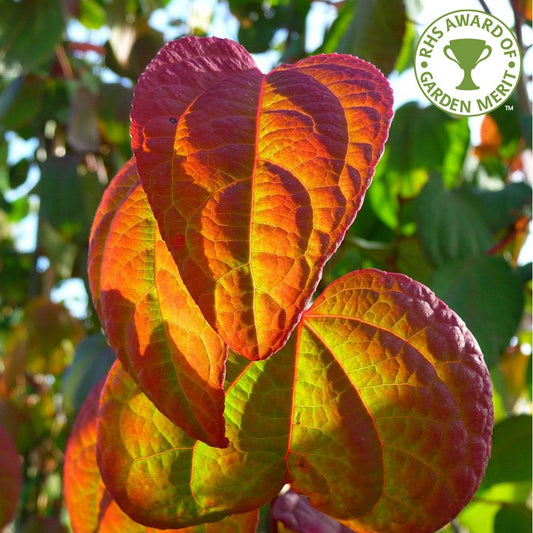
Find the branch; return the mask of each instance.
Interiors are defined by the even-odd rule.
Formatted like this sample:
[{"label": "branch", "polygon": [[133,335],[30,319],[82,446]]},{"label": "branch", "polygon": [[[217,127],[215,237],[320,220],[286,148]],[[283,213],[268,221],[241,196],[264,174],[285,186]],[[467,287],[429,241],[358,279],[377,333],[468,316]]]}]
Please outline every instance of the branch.
[{"label": "branch", "polygon": [[487,14],[491,15],[491,12],[485,1],[486,0],[479,0],[480,3],[483,9]]}]

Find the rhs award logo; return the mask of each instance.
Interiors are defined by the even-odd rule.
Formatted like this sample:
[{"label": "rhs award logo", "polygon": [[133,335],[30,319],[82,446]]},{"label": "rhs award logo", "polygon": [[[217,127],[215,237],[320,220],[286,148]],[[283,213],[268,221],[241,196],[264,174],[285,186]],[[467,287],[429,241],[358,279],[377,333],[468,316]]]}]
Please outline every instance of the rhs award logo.
[{"label": "rhs award logo", "polygon": [[419,85],[425,96],[435,105],[443,110],[457,115],[474,116],[487,113],[501,106],[510,97],[518,82],[521,70],[521,59],[518,44],[514,35],[504,23],[495,17],[484,12],[473,10],[458,10],[445,15],[434,21],[423,33],[418,43],[415,58],[415,74]]}]

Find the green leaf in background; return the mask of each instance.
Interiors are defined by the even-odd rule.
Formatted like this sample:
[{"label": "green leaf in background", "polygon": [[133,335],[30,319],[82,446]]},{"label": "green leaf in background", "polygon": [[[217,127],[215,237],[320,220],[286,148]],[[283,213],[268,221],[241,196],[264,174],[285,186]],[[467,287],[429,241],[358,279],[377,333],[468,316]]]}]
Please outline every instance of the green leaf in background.
[{"label": "green leaf in background", "polygon": [[413,66],[415,52],[417,41],[417,35],[414,23],[408,20],[406,20],[405,30],[402,47],[396,60],[395,66],[395,70],[399,74],[403,73],[404,71]]},{"label": "green leaf in background", "polygon": [[33,258],[28,254],[19,253],[14,247],[12,242],[7,239],[0,239],[0,287],[2,287],[0,299],[0,303],[12,306],[21,305],[27,298],[29,290],[29,284],[30,276],[33,266]]},{"label": "green leaf in background", "polygon": [[[41,113],[43,107],[44,93],[44,86],[40,80],[35,76],[31,75],[27,75],[16,79],[5,91],[10,94],[13,86],[19,87],[18,88],[12,102],[3,109],[1,113],[1,119],[4,128],[16,131],[23,137],[31,136],[35,134],[31,127],[32,120]],[[1,95],[4,102],[8,105],[8,99]],[[27,129],[31,130],[26,133]]]},{"label": "green leaf in background", "polygon": [[117,145],[125,144],[127,148],[126,156],[129,158],[131,154],[129,128],[129,115],[133,94],[133,90],[118,83],[101,84],[98,106],[98,111],[99,129],[104,140]]},{"label": "green leaf in background", "polygon": [[513,98],[507,101],[507,107],[502,106],[495,109],[490,114],[495,121],[502,138],[499,148],[499,154],[505,159],[510,159],[514,157],[518,150],[521,138],[522,140],[520,118],[520,106],[517,100]]},{"label": "green leaf in background", "polygon": [[531,479],[532,463],[532,417],[526,414],[507,418],[496,424],[494,428],[492,453],[481,488],[485,488],[499,483],[527,481]]},{"label": "green leaf in background", "polygon": [[106,12],[101,2],[94,0],[79,0],[79,21],[85,26],[90,29],[100,29],[106,22]]},{"label": "green leaf in background", "polygon": [[15,163],[9,170],[9,186],[13,189],[23,184],[26,180],[29,171],[30,165],[30,161],[26,159],[22,159]]},{"label": "green leaf in background", "polygon": [[398,271],[407,274],[414,279],[423,283],[429,286],[434,273],[434,267],[429,261],[419,241],[416,237],[405,237],[398,240],[396,247],[397,257],[396,262]]},{"label": "green leaf in background", "polygon": [[485,222],[491,231],[496,232],[512,225],[518,219],[520,215],[531,211],[532,189],[528,183],[524,182],[513,182],[506,185],[502,190],[475,190],[475,193],[480,197]]},{"label": "green leaf in background", "polygon": [[[516,507],[523,506],[530,494],[531,488],[531,482],[525,482],[521,483],[503,483],[495,485],[486,490],[478,492],[472,501],[458,516],[457,520],[461,526],[465,527],[467,531],[474,533],[496,533],[495,526],[495,520],[498,513],[502,507]],[[531,533],[531,529],[525,530],[516,530],[512,528],[504,532],[500,531],[497,533]]]},{"label": "green leaf in background", "polygon": [[403,0],[348,0],[341,9],[339,15],[324,42],[323,51],[352,54],[372,63],[378,67],[387,76],[393,69],[402,47],[406,23],[405,5]]},{"label": "green leaf in background", "polygon": [[74,154],[63,157],[52,157],[40,164],[41,178],[36,191],[40,197],[40,216],[48,221],[53,228],[58,231],[66,241],[87,242],[93,217],[102,194],[103,186],[99,184],[96,175],[89,173],[83,174],[83,170],[81,158]]},{"label": "green leaf in background", "polygon": [[2,12],[0,18],[0,61],[7,66],[18,66],[25,70],[32,70],[53,56],[55,46],[61,40],[64,23],[59,0],[22,0],[17,2],[12,1],[2,2]]},{"label": "green leaf in background", "polygon": [[524,299],[522,283],[516,274],[504,259],[500,257],[481,255],[443,264],[435,273],[430,286],[440,298],[459,314],[477,339],[489,367],[496,363],[499,355],[505,350],[512,336],[516,333],[523,311]]},{"label": "green leaf in background", "polygon": [[72,364],[67,368],[63,375],[62,386],[62,390],[65,406],[68,412],[73,413],[77,413],[88,396],[91,390],[107,373],[115,359],[115,356],[102,333],[97,333],[82,340],[76,348]]},{"label": "green leaf in background", "polygon": [[531,490],[532,446],[532,419],[530,415],[517,415],[503,420],[494,427],[492,455],[487,468],[485,477],[473,501],[459,516],[460,524],[468,527],[474,533],[531,533],[531,511],[526,505]]},{"label": "green leaf in background", "polygon": [[428,181],[417,198],[415,210],[419,236],[429,259],[437,266],[456,259],[460,259],[482,254],[491,248],[494,243],[480,209],[476,208],[476,198],[466,190],[447,190],[440,175],[434,174]]},{"label": "green leaf in background", "polygon": [[530,533],[532,530],[532,520],[531,509],[524,504],[523,505],[501,506],[496,515],[494,521],[494,533],[508,533],[512,531],[514,533]]},{"label": "green leaf in background", "polygon": [[399,212],[400,200],[412,198],[418,194],[432,172],[439,172],[442,176],[445,184],[449,187],[456,185],[461,172],[468,148],[470,135],[467,117],[454,118],[433,106],[421,107],[415,102],[410,102],[399,108],[395,114],[384,153],[377,166],[372,186],[368,192],[368,196],[375,211],[385,223],[394,228],[399,227]]}]

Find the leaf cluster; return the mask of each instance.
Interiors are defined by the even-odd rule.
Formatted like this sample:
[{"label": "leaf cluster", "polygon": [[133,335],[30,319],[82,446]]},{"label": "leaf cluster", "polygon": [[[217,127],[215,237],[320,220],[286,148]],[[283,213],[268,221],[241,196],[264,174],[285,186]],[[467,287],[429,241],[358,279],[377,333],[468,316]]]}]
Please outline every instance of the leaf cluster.
[{"label": "leaf cluster", "polygon": [[[67,532],[76,519],[67,519],[62,474],[66,445],[76,417],[93,386],[106,375],[116,357],[107,342],[89,294],[87,263],[91,225],[104,193],[130,157],[129,112],[138,77],[164,42],[184,35],[204,35],[237,26],[234,39],[271,61],[291,63],[319,52],[350,53],[372,62],[393,81],[402,73],[409,73],[418,31],[416,2],[355,0],[339,3],[301,1],[230,1],[231,23],[222,3],[209,12],[193,1],[190,11],[176,11],[169,0],[74,0],[22,0],[1,2],[0,33],[0,177],[0,434],[3,462],[0,487],[0,524],[12,523],[16,531],[46,530]],[[321,294],[331,282],[353,271],[370,268],[403,273],[427,286],[462,318],[479,342],[492,378],[495,423],[492,456],[478,493],[445,531],[530,531],[531,360],[528,350],[531,344],[531,267],[523,262],[531,215],[530,171],[527,160],[531,147],[531,113],[527,93],[519,87],[508,112],[503,107],[484,117],[478,141],[477,125],[417,101],[397,106],[387,144],[364,202],[340,246],[325,265],[315,295]],[[310,506],[308,499],[285,489],[272,495],[274,504],[229,521],[189,527],[190,531],[251,531],[269,532],[271,524],[301,532],[319,524],[324,531],[345,531],[347,527]],[[248,373],[240,382],[244,361],[232,355],[226,360],[225,395],[230,398],[252,395],[255,377]],[[77,421],[88,449],[96,446],[96,413],[90,400]],[[158,378],[202,401],[219,397],[221,392],[206,394],[161,367]],[[517,36],[532,22],[527,2],[512,2]],[[228,411],[234,415],[257,419],[271,432],[272,413],[260,403],[253,412]],[[85,479],[86,495],[103,489],[94,458],[87,463],[93,477]],[[128,394],[137,386],[121,373],[113,393]],[[317,11],[330,17],[323,36],[310,22]],[[167,423],[150,401],[143,400],[144,416]],[[110,524],[127,518],[117,505],[107,507]],[[291,414],[296,428],[308,425],[304,411]],[[154,346],[162,331],[155,326],[145,345]],[[121,530],[144,531],[148,528],[130,520]],[[281,409],[278,388],[268,397],[274,409]],[[281,359],[278,354],[251,367],[260,367]],[[169,22],[164,29],[155,21],[163,14]],[[281,364],[279,383],[291,373]],[[221,378],[214,373],[210,380],[219,387]],[[175,353],[179,346],[166,345],[167,353]],[[269,384],[263,382],[258,390],[269,391]],[[307,379],[311,384],[323,369]],[[305,401],[311,391],[301,389]],[[183,326],[181,315],[174,327]],[[261,456],[259,464],[271,464]],[[238,480],[244,486],[247,473]]]}]

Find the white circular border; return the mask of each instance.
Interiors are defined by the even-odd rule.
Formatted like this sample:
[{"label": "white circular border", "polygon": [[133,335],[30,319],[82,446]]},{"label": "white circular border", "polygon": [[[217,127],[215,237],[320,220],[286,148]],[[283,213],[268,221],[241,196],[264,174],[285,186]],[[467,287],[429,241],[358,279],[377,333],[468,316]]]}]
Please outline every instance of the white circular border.
[{"label": "white circular border", "polygon": [[[432,22],[425,30],[418,41],[415,53],[414,69],[418,86],[424,95],[433,105],[448,113],[461,116],[478,116],[488,113],[501,106],[510,98],[514,91],[521,75],[522,61],[517,40],[512,31],[499,19],[482,11],[466,9],[451,12],[443,15]],[[480,89],[466,91],[455,88],[462,79],[464,73],[459,66],[444,55],[444,47],[454,38],[475,38],[484,40],[491,48],[491,55],[477,64],[471,76]],[[450,16],[453,23],[460,14],[478,15],[485,22],[488,18],[492,24],[487,24],[485,29],[468,26],[446,29],[446,21]],[[487,98],[494,104],[482,109],[478,100],[487,105]],[[503,31],[499,36],[492,35],[490,31],[498,33],[497,26]],[[504,54],[511,51],[516,55]],[[430,83],[436,83],[432,88]],[[441,94],[435,89],[440,89]]]}]

